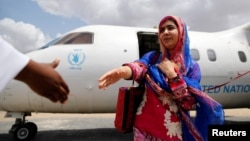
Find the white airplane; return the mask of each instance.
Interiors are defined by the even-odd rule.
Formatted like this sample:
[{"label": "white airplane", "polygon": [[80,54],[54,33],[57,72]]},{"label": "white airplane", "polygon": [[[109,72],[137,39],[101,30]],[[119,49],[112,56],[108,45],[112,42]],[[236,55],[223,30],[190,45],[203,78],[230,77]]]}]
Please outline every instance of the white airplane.
[{"label": "white airplane", "polygon": [[[106,90],[100,90],[98,87],[98,78],[104,73],[109,70],[119,66],[126,62],[130,62],[138,59],[145,53],[151,50],[159,50],[159,45],[157,41],[157,29],[100,25],[89,25],[73,30],[54,40],[38,50],[28,53],[27,56],[39,62],[50,62],[58,56],[61,61],[56,70],[61,74],[68,84],[71,91],[68,100],[65,104],[53,103],[47,99],[37,95],[23,83],[15,80],[11,81],[7,87],[0,93],[0,110],[6,111],[6,117],[12,117],[16,118],[16,123],[10,128],[10,133],[14,133],[14,137],[18,140],[24,140],[34,136],[37,132],[37,128],[36,124],[25,120],[25,116],[31,116],[31,112],[58,113],[113,113],[115,112],[118,87],[123,86],[132,86],[132,81],[122,80],[111,86]],[[211,33],[189,31],[189,35],[191,43],[191,51],[193,58],[200,64],[202,75],[202,90],[219,102],[226,108],[250,108],[250,23],[243,25],[226,31]]]}]

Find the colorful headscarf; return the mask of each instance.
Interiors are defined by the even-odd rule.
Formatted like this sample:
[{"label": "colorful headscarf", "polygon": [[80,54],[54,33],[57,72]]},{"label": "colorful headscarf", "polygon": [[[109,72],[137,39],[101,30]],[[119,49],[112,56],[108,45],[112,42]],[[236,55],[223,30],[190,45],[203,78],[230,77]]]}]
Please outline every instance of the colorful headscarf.
[{"label": "colorful headscarf", "polygon": [[[161,43],[161,54],[157,62],[158,63],[163,59],[166,57],[172,61],[176,62],[175,63],[180,65],[180,69],[178,73],[180,73],[183,77],[188,85],[200,90],[201,90],[200,82],[201,76],[201,74],[200,69],[192,69],[198,66],[199,67],[197,63],[193,60],[191,56],[189,43],[189,38],[187,30],[186,25],[179,17],[171,16],[166,16],[160,21],[159,26],[159,31],[161,27],[167,20],[172,19],[177,25],[179,34],[177,43],[175,48],[171,55],[172,56],[169,56],[168,51],[163,45],[165,44]],[[166,91],[171,92],[170,88],[169,87],[166,83],[165,81],[165,77],[162,73],[157,66],[153,65],[149,68],[148,72],[155,82],[156,82],[161,85],[161,87],[165,89]],[[152,53],[148,53],[143,56],[140,60],[141,61],[145,64],[148,65],[151,59],[152,60],[154,56]],[[163,42],[161,41],[159,40],[159,42]]]},{"label": "colorful headscarf", "polygon": [[[169,59],[175,62],[176,63],[181,65],[180,71],[183,75],[184,74],[188,71],[189,68],[188,67],[190,64],[192,60],[191,57],[189,43],[189,38],[186,26],[184,22],[178,17],[174,16],[166,16],[160,21],[158,30],[159,28],[159,31],[161,27],[167,20],[171,19],[176,22],[175,23],[178,28],[178,34],[179,32],[178,40],[173,52],[170,56],[168,56],[168,50],[165,48],[163,43],[161,43],[161,49],[163,54],[162,59],[165,57],[169,57],[168,59]],[[160,34],[160,32],[157,33]],[[161,39],[160,42],[162,42]]]}]

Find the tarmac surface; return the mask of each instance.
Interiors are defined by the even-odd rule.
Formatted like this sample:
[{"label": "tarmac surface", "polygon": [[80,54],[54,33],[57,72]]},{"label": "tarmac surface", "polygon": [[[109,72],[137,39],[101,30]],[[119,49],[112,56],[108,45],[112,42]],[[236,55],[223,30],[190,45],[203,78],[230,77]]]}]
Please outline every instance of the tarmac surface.
[{"label": "tarmac surface", "polygon": [[[25,119],[30,122],[34,122],[38,127],[38,131],[36,135],[31,141],[133,141],[133,134],[131,133],[127,134],[123,134],[117,131],[114,127],[114,119],[115,115],[114,113],[100,114],[61,114],[39,113],[32,113],[32,116],[29,116]],[[244,109],[235,109],[225,110],[225,114],[226,118],[225,124],[245,124],[250,125],[250,109]],[[0,141],[15,141],[13,135],[14,134],[9,134],[9,130],[13,124],[15,120],[14,118],[4,118],[5,112],[0,112]]]}]

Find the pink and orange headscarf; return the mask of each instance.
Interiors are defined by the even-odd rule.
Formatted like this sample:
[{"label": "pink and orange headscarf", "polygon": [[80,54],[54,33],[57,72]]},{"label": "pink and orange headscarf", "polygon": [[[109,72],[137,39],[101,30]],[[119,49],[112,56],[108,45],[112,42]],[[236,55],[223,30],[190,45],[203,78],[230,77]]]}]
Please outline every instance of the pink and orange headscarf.
[{"label": "pink and orange headscarf", "polygon": [[[181,18],[174,16],[166,16],[160,21],[159,26],[159,30],[163,24],[168,20],[171,19],[175,21],[176,27],[177,25],[179,35],[177,43],[175,48],[171,56],[168,56],[168,50],[164,47],[162,43],[161,44],[162,57],[168,57],[168,59],[169,59],[180,65],[180,74],[181,72],[184,76],[187,71],[189,65],[190,65],[192,59],[191,58],[189,43],[189,39],[185,23],[183,22]],[[161,39],[160,42],[162,42]],[[160,33],[159,31],[158,33]]]}]

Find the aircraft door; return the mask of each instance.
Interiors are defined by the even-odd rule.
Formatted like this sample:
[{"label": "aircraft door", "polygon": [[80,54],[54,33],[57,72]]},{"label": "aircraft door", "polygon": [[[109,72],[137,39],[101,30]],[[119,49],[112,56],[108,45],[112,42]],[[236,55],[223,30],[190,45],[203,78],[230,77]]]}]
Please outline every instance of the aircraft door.
[{"label": "aircraft door", "polygon": [[137,34],[138,38],[139,48],[139,56],[141,57],[146,53],[150,51],[156,50],[159,51],[160,49],[160,48],[158,40],[158,34],[155,32],[138,32]]}]

